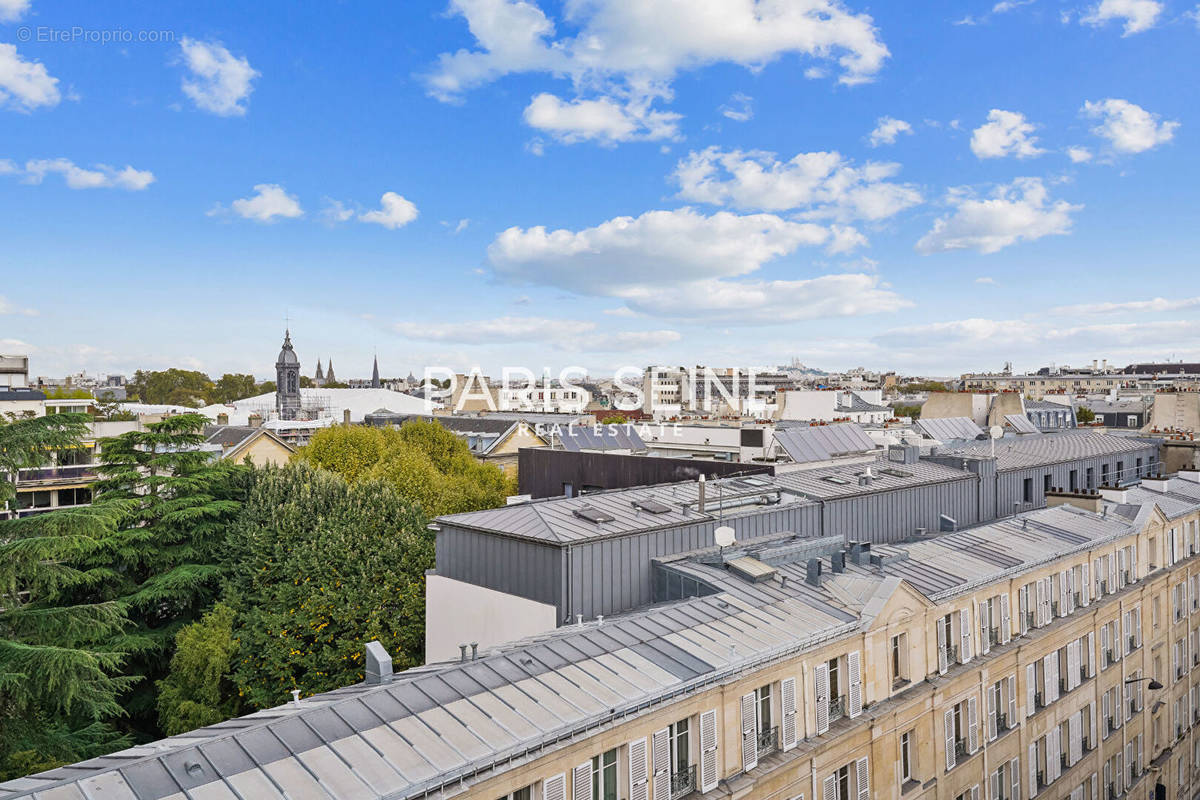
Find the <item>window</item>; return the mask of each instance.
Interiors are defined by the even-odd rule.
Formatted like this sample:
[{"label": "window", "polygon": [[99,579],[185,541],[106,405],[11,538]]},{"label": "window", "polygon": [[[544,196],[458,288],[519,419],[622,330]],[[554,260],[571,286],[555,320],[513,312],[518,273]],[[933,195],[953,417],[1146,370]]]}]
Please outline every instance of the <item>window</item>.
[{"label": "window", "polygon": [[612,749],[592,758],[592,800],[617,800],[617,749]]},{"label": "window", "polygon": [[1023,482],[1023,503],[1033,503],[1033,478],[1026,478]]},{"label": "window", "polygon": [[[668,731],[670,750],[670,763],[671,781],[673,789],[682,786],[681,781],[688,779],[694,788],[694,777],[691,773],[690,754],[690,723],[689,719],[683,719],[669,726]],[[672,795],[677,793],[673,790]]]},{"label": "window", "polygon": [[863,757],[853,762],[848,763],[826,777],[823,782],[822,800],[868,800],[871,796],[870,786],[869,763],[867,758]]},{"label": "window", "polygon": [[771,685],[768,684],[761,687],[755,692],[757,707],[758,705],[757,725],[757,729],[760,739],[764,731],[769,731],[772,727],[772,698]]},{"label": "window", "polygon": [[1101,481],[1102,485],[1107,485],[1109,476],[1109,468],[1107,464],[1103,464],[1101,467]]},{"label": "window", "polygon": [[516,790],[499,798],[499,800],[533,800],[533,786],[527,786]]},{"label": "window", "polygon": [[1043,484],[1043,493],[1047,493],[1051,492],[1052,488],[1051,481],[1052,483],[1052,477],[1049,473],[1044,475]]},{"label": "window", "polygon": [[914,780],[914,775],[912,757],[912,742],[914,731],[906,731],[901,735],[900,744],[901,780],[902,783]]},{"label": "window", "polygon": [[908,662],[908,645],[906,632],[891,637],[891,660],[893,684],[907,683],[909,679]]}]

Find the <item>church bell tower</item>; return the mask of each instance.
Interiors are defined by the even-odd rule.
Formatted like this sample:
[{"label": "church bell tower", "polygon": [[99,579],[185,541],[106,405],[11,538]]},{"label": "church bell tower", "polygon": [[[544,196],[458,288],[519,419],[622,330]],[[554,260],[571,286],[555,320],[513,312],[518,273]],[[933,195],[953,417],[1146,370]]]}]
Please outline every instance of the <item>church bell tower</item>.
[{"label": "church bell tower", "polygon": [[297,419],[301,407],[300,382],[300,363],[291,343],[290,330],[285,332],[285,338],[276,363],[276,409],[280,419],[289,420]]}]

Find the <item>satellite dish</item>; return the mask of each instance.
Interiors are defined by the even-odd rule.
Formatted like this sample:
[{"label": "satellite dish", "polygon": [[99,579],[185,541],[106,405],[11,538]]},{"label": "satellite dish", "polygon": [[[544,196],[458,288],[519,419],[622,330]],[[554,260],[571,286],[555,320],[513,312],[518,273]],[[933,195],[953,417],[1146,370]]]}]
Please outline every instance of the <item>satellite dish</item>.
[{"label": "satellite dish", "polygon": [[728,526],[722,526],[715,529],[714,534],[715,543],[720,547],[727,547],[733,544],[735,540],[735,532],[733,528]]},{"label": "satellite dish", "polygon": [[998,439],[1003,437],[1003,428],[997,425],[993,425],[989,430],[990,437],[993,439]]}]

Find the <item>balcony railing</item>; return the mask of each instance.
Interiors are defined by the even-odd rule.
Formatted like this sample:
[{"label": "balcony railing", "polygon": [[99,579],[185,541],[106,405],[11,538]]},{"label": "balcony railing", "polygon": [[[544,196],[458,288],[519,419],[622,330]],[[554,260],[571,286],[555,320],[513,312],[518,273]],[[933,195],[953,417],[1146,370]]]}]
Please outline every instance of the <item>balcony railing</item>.
[{"label": "balcony railing", "polygon": [[1036,627],[1035,620],[1035,615],[1033,611],[1028,611],[1024,613],[1025,627],[1026,629],[1030,629]]},{"label": "balcony railing", "polygon": [[778,749],[778,727],[773,727],[759,731],[757,742],[757,753],[760,758]]},{"label": "balcony railing", "polygon": [[988,628],[988,637],[990,646],[996,646],[1000,644],[1000,633],[998,629],[992,628]]},{"label": "balcony railing", "polygon": [[68,465],[26,469],[18,470],[17,483],[23,483],[36,481],[88,479],[94,479],[96,475],[96,465]]},{"label": "balcony railing", "polygon": [[1073,599],[1073,603],[1076,608],[1079,608],[1083,606],[1082,597],[1081,591],[1077,591],[1072,594]]},{"label": "balcony railing", "polygon": [[948,645],[942,649],[948,664],[953,664],[958,662],[958,646],[954,645]]},{"label": "balcony railing", "polygon": [[672,800],[683,797],[695,791],[697,786],[696,781],[697,769],[696,765],[691,765],[686,770],[679,772],[673,772],[671,775],[671,795]]},{"label": "balcony railing", "polygon": [[961,761],[966,759],[970,754],[967,746],[967,742],[963,740],[955,740],[955,749],[956,761]]},{"label": "balcony railing", "polygon": [[1106,667],[1111,666],[1117,662],[1118,658],[1116,650],[1110,648],[1105,651]]},{"label": "balcony railing", "polygon": [[1086,681],[1089,677],[1089,673],[1087,664],[1080,664],[1080,681]]},{"label": "balcony railing", "polygon": [[1127,636],[1128,651],[1136,650],[1139,646],[1136,636]]},{"label": "balcony railing", "polygon": [[1009,730],[1010,726],[1008,716],[1006,713],[1001,712],[996,715],[997,732],[1003,732]]},{"label": "balcony railing", "polygon": [[845,695],[830,699],[829,706],[829,718],[831,722],[844,716],[846,712],[846,700]]},{"label": "balcony railing", "polygon": [[1044,694],[1040,691],[1035,691],[1035,709],[1038,710],[1045,708],[1046,704],[1044,698]]}]

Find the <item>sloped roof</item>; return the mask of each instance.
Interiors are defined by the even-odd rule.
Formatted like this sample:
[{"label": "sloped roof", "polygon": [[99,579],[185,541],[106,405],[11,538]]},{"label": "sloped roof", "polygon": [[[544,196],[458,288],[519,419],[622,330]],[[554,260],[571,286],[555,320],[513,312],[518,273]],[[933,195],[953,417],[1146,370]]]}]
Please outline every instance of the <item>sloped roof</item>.
[{"label": "sloped roof", "polygon": [[1036,434],[1040,432],[1038,428],[1026,416],[1019,414],[1004,415],[1005,422],[1014,429],[1018,434]]},{"label": "sloped roof", "polygon": [[832,425],[783,427],[777,428],[774,434],[775,439],[794,463],[809,463],[830,460],[839,456],[870,453],[877,449],[876,445],[866,434],[860,426],[854,423],[842,423]]},{"label": "sloped roof", "polygon": [[[1003,470],[1046,465],[1084,458],[1114,456],[1157,448],[1157,442],[1093,432],[1072,430],[1035,437],[1006,438],[995,443],[996,469]],[[988,457],[991,453],[991,443],[986,441],[940,451],[939,455],[960,455],[978,457]]]},{"label": "sloped roof", "polygon": [[950,417],[948,418],[920,418],[913,424],[916,428],[932,438],[940,441],[967,440],[973,440],[985,433],[972,419],[965,417]]},{"label": "sloped roof", "polygon": [[561,432],[554,437],[555,443],[567,451],[576,452],[587,450],[605,451],[610,450],[618,450],[645,451],[647,447],[634,426],[630,424],[616,425],[586,426],[574,425],[562,428]]}]

